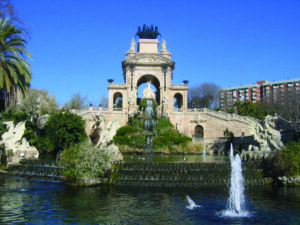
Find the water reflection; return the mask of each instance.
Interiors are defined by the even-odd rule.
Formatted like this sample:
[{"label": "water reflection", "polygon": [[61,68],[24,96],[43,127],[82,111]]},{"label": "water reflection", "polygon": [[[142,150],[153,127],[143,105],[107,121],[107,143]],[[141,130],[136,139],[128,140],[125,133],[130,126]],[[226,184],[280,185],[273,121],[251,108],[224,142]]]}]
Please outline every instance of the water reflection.
[{"label": "water reflection", "polygon": [[[246,186],[245,193],[245,201],[247,210],[251,213],[252,217],[244,218],[221,218],[215,215],[226,207],[228,196],[228,187],[206,187],[190,189],[178,188],[163,188],[129,187],[108,186],[89,188],[82,188],[68,187],[57,183],[33,181],[0,176],[0,224],[121,224],[238,224],[300,224],[300,188],[280,188],[271,186]],[[186,208],[187,202],[186,197],[187,195],[202,207],[191,210]]]}]

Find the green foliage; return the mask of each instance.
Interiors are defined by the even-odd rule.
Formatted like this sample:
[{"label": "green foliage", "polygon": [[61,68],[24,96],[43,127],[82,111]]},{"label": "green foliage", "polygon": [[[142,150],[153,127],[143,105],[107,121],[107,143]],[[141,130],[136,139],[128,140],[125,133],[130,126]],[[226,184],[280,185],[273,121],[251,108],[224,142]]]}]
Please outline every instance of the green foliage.
[{"label": "green foliage", "polygon": [[[177,150],[173,146],[181,144],[184,147],[187,143],[191,141],[191,138],[182,135],[176,130],[171,122],[167,118],[163,117],[157,120],[157,124],[155,130],[156,135],[153,139],[153,145],[155,149],[167,148],[172,151]],[[146,132],[143,127],[144,121],[145,120],[134,117],[129,119],[129,123],[130,125],[121,127],[117,130],[116,134],[113,139],[114,143],[121,145],[126,145],[130,147],[144,148],[146,140]]]},{"label": "green foliage", "polygon": [[131,133],[134,133],[138,131],[138,128],[137,127],[129,126],[124,126],[120,128],[119,128],[116,133],[116,135],[121,136]]},{"label": "green foliage", "polygon": [[6,132],[7,132],[7,127],[5,123],[4,125],[4,123],[0,121],[0,140],[2,140],[2,134]]},{"label": "green foliage", "polygon": [[40,130],[36,123],[32,121],[27,120],[25,123],[25,130],[23,136],[29,143],[32,146],[36,146],[39,140],[39,130]]},{"label": "green foliage", "polygon": [[[149,99],[145,99],[146,98],[142,99],[142,100],[139,105],[139,110],[141,110],[145,111],[146,106],[147,104],[147,100],[149,100]],[[153,115],[156,119],[157,111],[157,106],[158,106],[155,100],[153,99],[150,100],[152,100],[153,110]]]},{"label": "green foliage", "polygon": [[45,134],[49,139],[50,144],[52,145],[53,149],[50,149],[55,153],[68,148],[73,145],[81,142],[87,138],[85,130],[85,121],[79,116],[75,114],[66,112],[66,113],[60,112],[51,116],[50,116],[45,126],[45,130],[46,134]]},{"label": "green foliage", "polygon": [[44,90],[30,89],[26,97],[22,99],[21,104],[17,107],[21,110],[25,112],[30,115],[31,118],[35,118],[41,115],[49,114],[53,114],[55,113],[57,108],[57,104],[54,96],[49,96],[47,90]]},{"label": "green foliage", "polygon": [[272,167],[273,173],[277,175],[278,176],[293,176],[300,175],[300,141],[296,142],[292,141],[285,145],[284,149],[282,150],[278,150],[274,155],[274,166]]},{"label": "green foliage", "polygon": [[156,149],[160,149],[166,147],[170,149],[172,152],[174,144],[175,145],[180,145],[178,144],[184,145],[190,141],[191,141],[191,138],[181,135],[176,129],[175,130],[173,125],[167,118],[163,117],[162,118],[158,120],[156,128],[157,135],[153,138],[153,145]]},{"label": "green foliage", "polygon": [[188,104],[189,108],[201,108],[205,107],[210,108],[214,108],[218,105],[219,95],[219,91],[220,87],[217,85],[213,83],[201,83],[203,84],[199,85],[193,87],[189,89],[188,96]]},{"label": "green foliage", "polygon": [[145,136],[142,129],[141,128],[128,125],[129,126],[124,126],[118,129],[115,136],[113,138],[114,143],[117,144],[123,145],[127,145],[131,147],[136,147],[141,148],[144,146],[145,140]]},{"label": "green foliage", "polygon": [[235,112],[234,108],[228,108],[227,111],[227,113],[232,114]]},{"label": "green foliage", "polygon": [[228,138],[230,140],[234,138],[234,133],[227,128],[226,128],[223,133],[224,135],[224,137]]},{"label": "green foliage", "polygon": [[29,115],[25,112],[19,111],[15,111],[15,109],[10,108],[6,111],[1,113],[2,119],[2,120],[7,121],[12,121],[15,123],[13,124],[18,124],[19,122],[28,120],[29,119]]},{"label": "green foliage", "polygon": [[82,142],[82,143],[71,146],[63,151],[59,156],[59,162],[63,169],[63,175],[69,178],[73,178],[77,179],[84,178],[95,178],[104,176],[106,172],[110,169],[111,165],[110,164],[110,157],[106,150],[102,149],[98,149],[90,143],[86,142]]},{"label": "green foliage", "polygon": [[17,89],[25,96],[30,84],[32,74],[31,73],[31,68],[29,64],[25,59],[32,57],[26,49],[26,42],[24,38],[24,34],[22,30],[17,28],[9,19],[4,19],[0,18],[0,66],[1,70],[0,89],[4,91],[4,98],[7,106],[16,101],[17,95]]},{"label": "green foliage", "polygon": [[259,119],[263,119],[266,115],[274,115],[277,111],[277,109],[271,105],[259,102],[254,103],[252,102],[247,101],[242,103],[240,102],[236,102],[235,104],[238,114],[245,116],[248,116]]},{"label": "green foliage", "polygon": [[139,106],[139,110],[144,110],[146,108],[147,102],[146,104],[147,98],[146,100],[145,98],[141,100]]},{"label": "green foliage", "polygon": [[[144,128],[144,124],[146,115],[137,114],[133,117],[129,118],[128,125],[120,128],[117,130],[116,134],[113,139],[114,143],[121,145],[126,145],[133,148],[145,148],[146,136],[147,132]],[[183,148],[191,139],[191,138],[182,135],[176,130],[171,122],[167,118],[163,117],[157,120],[155,116],[154,117],[156,120],[156,124],[154,133],[156,135],[153,139],[153,145],[155,149],[167,148],[172,151],[177,149],[173,146],[178,146],[180,143]],[[140,110],[145,110],[147,103],[147,99],[143,99],[139,106]],[[156,102],[152,98],[154,109],[154,115],[156,114],[157,106]]]},{"label": "green foliage", "polygon": [[170,122],[168,118],[164,117],[160,118],[157,122],[156,129],[159,134],[163,133],[164,130],[174,129],[174,127],[172,123]]},{"label": "green foliage", "polygon": [[25,98],[23,98],[19,107],[22,111],[27,113],[31,118],[35,118],[38,117],[39,114],[38,109],[38,102],[39,96],[37,92],[29,92]]},{"label": "green foliage", "polygon": [[87,98],[82,96],[78,93],[77,93],[73,95],[70,101],[66,103],[63,107],[64,112],[65,111],[69,111],[71,109],[79,110],[85,107],[86,106]]}]

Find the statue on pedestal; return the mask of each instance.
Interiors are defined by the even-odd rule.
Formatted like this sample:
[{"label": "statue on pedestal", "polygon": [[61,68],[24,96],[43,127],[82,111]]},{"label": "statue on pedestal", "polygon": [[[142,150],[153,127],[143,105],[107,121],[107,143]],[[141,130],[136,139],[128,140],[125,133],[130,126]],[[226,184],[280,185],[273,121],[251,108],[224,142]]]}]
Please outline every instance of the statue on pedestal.
[{"label": "statue on pedestal", "polygon": [[139,25],[138,30],[135,36],[139,36],[139,38],[144,39],[155,39],[158,37],[156,36],[161,36],[161,35],[158,30],[158,28],[156,25],[155,29],[152,24],[151,27],[149,27],[144,24],[143,27],[142,31]]},{"label": "statue on pedestal", "polygon": [[143,97],[141,98],[145,99],[143,98],[150,99],[155,99],[155,95],[154,91],[151,87],[151,81],[148,81],[147,84],[147,89],[146,87],[143,91]]}]

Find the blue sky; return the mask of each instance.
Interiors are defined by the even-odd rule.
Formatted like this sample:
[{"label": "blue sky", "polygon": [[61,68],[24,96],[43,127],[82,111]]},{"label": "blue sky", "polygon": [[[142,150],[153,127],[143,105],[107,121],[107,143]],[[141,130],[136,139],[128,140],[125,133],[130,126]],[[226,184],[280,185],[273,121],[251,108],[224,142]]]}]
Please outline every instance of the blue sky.
[{"label": "blue sky", "polygon": [[181,84],[184,79],[190,80],[189,87],[206,82],[213,82],[222,87],[236,86],[254,83],[258,80],[280,80],[300,78],[300,0],[208,0],[182,1],[172,0],[168,1],[94,0],[32,0],[28,1],[20,0],[12,0],[21,19],[31,30],[31,39],[28,44],[28,49],[34,58],[31,62],[33,77],[31,84],[33,88],[46,89],[55,96],[59,104],[64,104],[76,93],[86,96],[94,105],[98,105],[102,96],[107,96],[107,78],[113,78],[115,83],[123,83],[121,61],[125,59],[125,53],[130,47],[130,41],[134,38],[138,27],[144,24],[158,26],[160,32],[167,43],[167,48],[172,54],[172,58],[175,63],[173,84]]}]

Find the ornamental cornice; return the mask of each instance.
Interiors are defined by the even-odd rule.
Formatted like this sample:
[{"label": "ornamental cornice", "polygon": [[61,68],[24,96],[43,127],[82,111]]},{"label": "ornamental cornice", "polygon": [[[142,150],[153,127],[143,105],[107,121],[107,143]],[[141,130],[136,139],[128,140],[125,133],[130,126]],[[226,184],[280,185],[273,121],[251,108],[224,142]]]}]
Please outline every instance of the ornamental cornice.
[{"label": "ornamental cornice", "polygon": [[166,64],[169,66],[173,67],[175,63],[171,60],[165,57],[160,54],[137,54],[137,55],[130,57],[129,56],[126,60],[122,61],[123,68],[130,64],[139,65],[161,65]]},{"label": "ornamental cornice", "polygon": [[168,88],[171,90],[177,90],[175,91],[181,90],[185,90],[183,91],[188,90],[188,86],[183,84],[181,85],[172,85]]},{"label": "ornamental cornice", "polygon": [[127,88],[128,87],[124,84],[110,84],[108,87],[108,89],[122,89],[126,90]]}]

